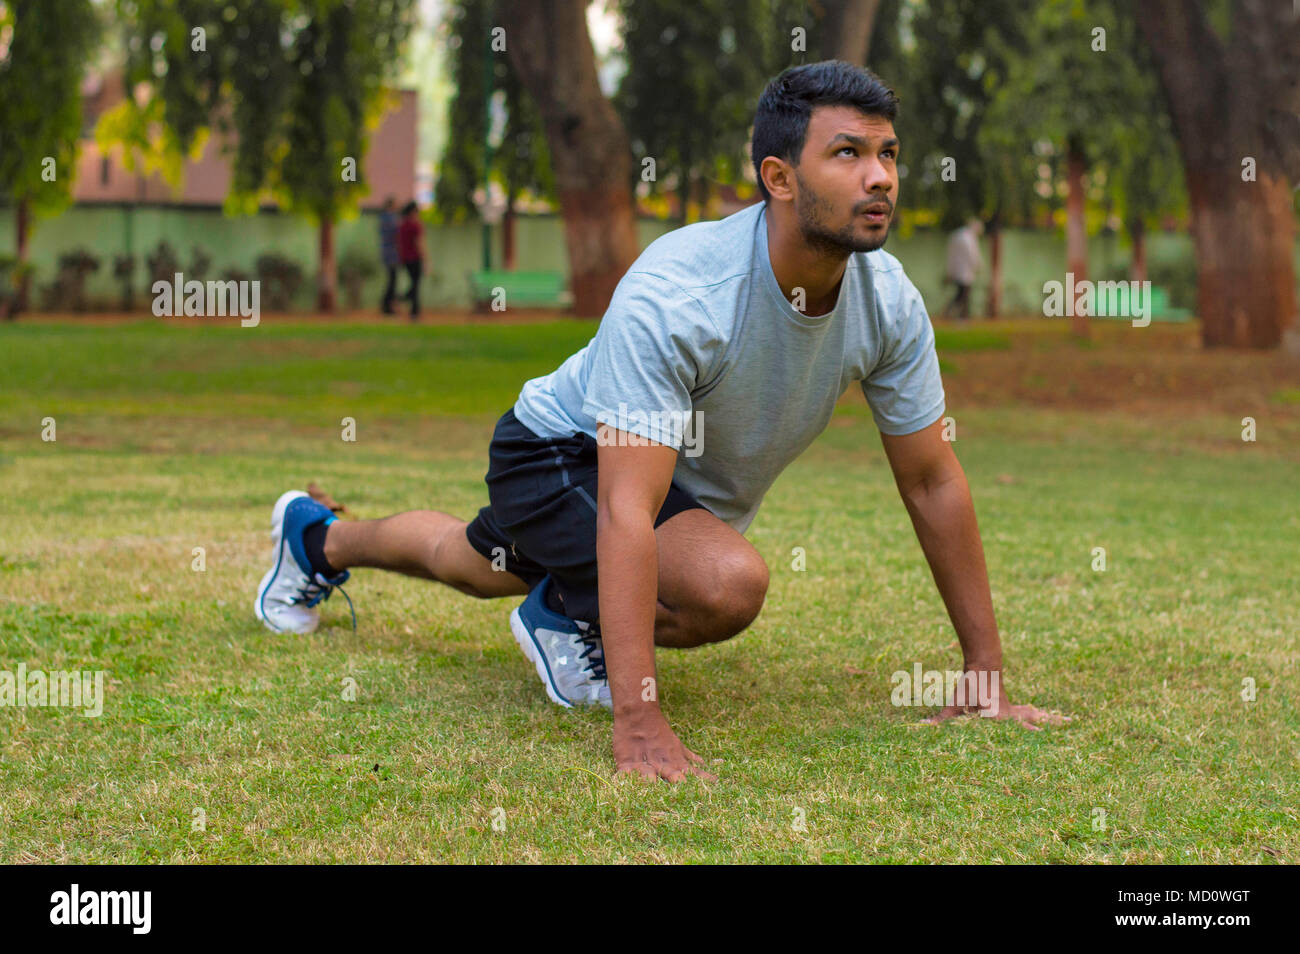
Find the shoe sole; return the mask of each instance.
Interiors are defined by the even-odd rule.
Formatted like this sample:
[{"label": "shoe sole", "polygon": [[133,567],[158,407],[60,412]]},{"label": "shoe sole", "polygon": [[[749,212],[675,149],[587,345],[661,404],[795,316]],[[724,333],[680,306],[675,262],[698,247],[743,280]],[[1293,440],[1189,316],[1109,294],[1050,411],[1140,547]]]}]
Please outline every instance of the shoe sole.
[{"label": "shoe sole", "polygon": [[551,701],[565,708],[573,708],[574,704],[563,698],[555,687],[543,652],[523,622],[518,607],[510,615],[510,626],[515,639],[525,657],[534,667],[546,690],[547,694]]},{"label": "shoe sole", "polygon": [[304,635],[315,631],[316,625],[304,630],[286,630],[276,626],[264,614],[263,605],[266,592],[279,571],[284,555],[283,524],[285,511],[294,498],[310,496],[302,491],[289,491],[280,496],[273,507],[271,537],[276,542],[276,561],[272,568],[264,575],[258,589],[254,604],[255,615],[270,630],[277,633],[289,632]]}]

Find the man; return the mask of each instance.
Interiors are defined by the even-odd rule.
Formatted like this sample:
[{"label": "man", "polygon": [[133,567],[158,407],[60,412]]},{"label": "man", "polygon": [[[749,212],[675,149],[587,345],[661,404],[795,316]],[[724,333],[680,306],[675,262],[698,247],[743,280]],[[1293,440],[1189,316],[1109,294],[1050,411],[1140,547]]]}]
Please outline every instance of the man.
[{"label": "man", "polygon": [[970,293],[982,264],[979,240],[983,232],[982,221],[973,218],[963,227],[953,232],[948,242],[946,278],[957,286],[955,296],[944,311],[945,318],[955,311],[959,320],[970,319]]},{"label": "man", "polygon": [[410,319],[413,323],[419,319],[419,284],[422,276],[424,254],[423,239],[423,229],[419,219],[418,206],[414,201],[410,201],[403,208],[397,238],[399,256],[410,280],[410,288],[406,297],[410,302]]},{"label": "man", "polygon": [[382,301],[381,310],[383,314],[394,314],[393,301],[396,294],[397,271],[401,261],[397,248],[399,224],[396,209],[395,199],[390,196],[385,199],[379,221],[381,259],[387,273],[387,283]]},{"label": "man", "polygon": [[[658,704],[654,647],[691,647],[730,638],[745,629],[761,609],[768,585],[767,565],[743,535],[775,477],[826,427],[839,395],[857,381],[871,406],[895,479],[960,640],[969,673],[1001,674],[1002,654],[972,501],[962,469],[941,433],[944,398],[930,324],[920,295],[883,246],[898,193],[895,95],[870,73],[842,62],[828,62],[789,69],[770,83],[759,101],[751,150],[764,201],[724,220],[680,228],[651,244],[622,279],[594,339],[552,374],[526,382],[516,404],[497,423],[486,477],[490,502],[470,524],[434,510],[410,512],[374,521],[336,522],[328,509],[295,490],[281,496],[271,515],[277,561],[258,589],[256,614],[274,629],[302,632],[315,628],[317,604],[356,567],[377,567],[440,581],[478,598],[529,594],[511,617],[512,632],[552,699],[562,705],[598,703],[613,708],[613,752],[618,770],[675,781],[689,774],[713,778],[674,733]],[[982,708],[1027,723],[1055,718],[1031,706],[1011,706],[1003,686]],[[937,720],[976,708],[948,706]]]}]

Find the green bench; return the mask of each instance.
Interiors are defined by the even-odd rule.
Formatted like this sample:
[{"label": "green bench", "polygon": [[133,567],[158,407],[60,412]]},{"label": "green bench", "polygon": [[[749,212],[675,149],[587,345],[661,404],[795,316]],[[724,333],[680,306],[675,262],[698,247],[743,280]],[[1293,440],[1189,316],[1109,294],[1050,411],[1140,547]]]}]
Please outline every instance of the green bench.
[{"label": "green bench", "polygon": [[[1190,309],[1170,307],[1167,290],[1153,285],[1150,289],[1150,316],[1152,321],[1171,322],[1185,322],[1191,319]],[[1130,289],[1127,281],[1119,282],[1117,298],[1118,314],[1114,315],[1108,314],[1109,306],[1108,299],[1110,295],[1097,294],[1095,306],[1096,312],[1095,317],[1130,321],[1131,312],[1128,306],[1129,293]]]},{"label": "green bench", "polygon": [[566,307],[572,303],[572,296],[565,286],[565,276],[559,271],[520,271],[488,270],[469,272],[469,279],[475,311],[491,311],[495,302],[497,310],[519,306],[532,307]]}]

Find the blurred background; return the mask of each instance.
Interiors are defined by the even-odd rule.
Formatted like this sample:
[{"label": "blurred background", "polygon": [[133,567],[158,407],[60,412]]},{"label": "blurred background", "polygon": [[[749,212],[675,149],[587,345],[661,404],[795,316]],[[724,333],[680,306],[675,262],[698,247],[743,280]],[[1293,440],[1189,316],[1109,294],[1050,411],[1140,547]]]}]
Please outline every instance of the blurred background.
[{"label": "blurred background", "polygon": [[[0,313],[23,314],[147,314],[152,282],[183,270],[187,278],[261,278],[264,310],[317,314],[378,311],[386,281],[376,229],[383,200],[418,202],[428,249],[423,301],[451,313],[486,306],[488,289],[504,284],[513,303],[597,317],[634,254],[660,234],[686,223],[724,216],[757,199],[747,145],[754,104],[767,79],[786,66],[834,57],[869,66],[900,94],[901,200],[890,243],[937,318],[954,294],[946,266],[952,232],[978,218],[980,263],[968,300],[974,318],[1043,315],[1045,281],[1150,280],[1157,321],[1196,323],[1204,345],[1283,348],[1296,315],[1300,165],[1300,26],[1292,0],[979,0],[371,0],[38,0],[0,4]],[[1087,336],[1089,321],[1076,317],[1072,333]]]}]

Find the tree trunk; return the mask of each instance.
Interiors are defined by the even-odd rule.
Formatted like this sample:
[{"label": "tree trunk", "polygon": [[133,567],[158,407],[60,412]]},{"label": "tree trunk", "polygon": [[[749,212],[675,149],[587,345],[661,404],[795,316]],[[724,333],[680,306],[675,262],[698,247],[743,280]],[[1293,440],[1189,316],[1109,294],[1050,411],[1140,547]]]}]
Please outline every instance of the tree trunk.
[{"label": "tree trunk", "polygon": [[603,315],[619,281],[638,255],[630,172],[631,152],[627,132],[599,86],[594,53],[585,22],[586,0],[503,0],[499,21],[509,25],[507,51],[512,64],[540,110],[550,152],[564,222],[574,313],[582,317]]},{"label": "tree trunk", "polygon": [[1169,107],[1188,185],[1198,274],[1198,309],[1204,346],[1276,348],[1296,312],[1294,265],[1291,256],[1294,227],[1290,183],[1300,181],[1300,22],[1288,4],[1246,0],[1234,5],[1231,37],[1226,47],[1210,26],[1202,6],[1177,0],[1149,0],[1134,7],[1139,27],[1151,47]]},{"label": "tree trunk", "polygon": [[336,310],[337,288],[337,272],[334,247],[333,224],[332,220],[322,218],[319,227],[319,246],[318,311],[332,313]]},{"label": "tree trunk", "polygon": [[824,10],[821,25],[822,42],[821,46],[823,58],[843,60],[859,66],[866,66],[869,53],[872,33],[881,0],[822,0],[821,5]]},{"label": "tree trunk", "polygon": [[[1084,216],[1084,200],[1083,177],[1086,170],[1086,160],[1080,144],[1073,136],[1067,146],[1067,271],[1072,273],[1075,286],[1087,279],[1087,240]],[[1075,336],[1086,338],[1089,334],[1088,316],[1080,314],[1078,306],[1071,303],[1071,331]]]},{"label": "tree trunk", "polygon": [[713,191],[713,184],[706,176],[702,176],[695,182],[695,190],[698,215],[696,221],[708,220],[710,215],[709,209]]},{"label": "tree trunk", "polygon": [[1132,240],[1133,248],[1130,276],[1131,281],[1143,282],[1147,280],[1147,252],[1145,238],[1145,224],[1140,217],[1135,217],[1128,222],[1128,230]]},{"label": "tree trunk", "polygon": [[999,318],[1002,289],[1002,238],[1000,213],[995,213],[986,229],[990,245],[990,274],[987,305],[987,317],[991,319]]},{"label": "tree trunk", "polygon": [[30,201],[26,196],[17,202],[16,217],[16,256],[18,272],[15,290],[15,298],[8,317],[12,319],[27,309],[29,303],[30,285],[30,274],[27,267],[29,259]]},{"label": "tree trunk", "polygon": [[1202,304],[1202,342],[1207,347],[1276,348],[1296,308],[1292,255],[1293,219],[1290,188],[1282,178],[1261,176],[1257,182],[1242,182],[1235,170],[1190,170],[1188,175],[1193,237],[1197,260],[1198,302]]},{"label": "tree trunk", "polygon": [[680,176],[677,191],[678,199],[680,207],[679,222],[680,226],[685,226],[689,221],[690,187],[690,181],[689,176],[685,173],[685,166]]},{"label": "tree trunk", "polygon": [[513,271],[516,267],[516,226],[515,199],[513,191],[506,196],[506,204],[502,220],[502,254],[503,268],[507,271]]}]

